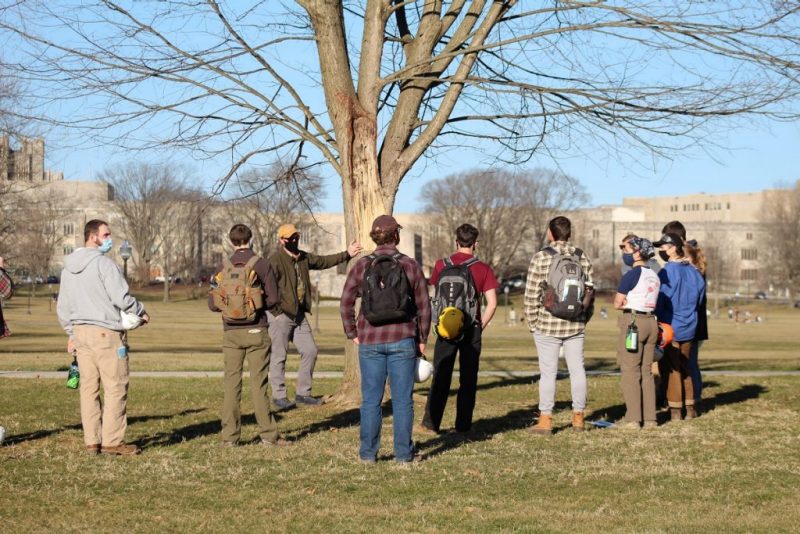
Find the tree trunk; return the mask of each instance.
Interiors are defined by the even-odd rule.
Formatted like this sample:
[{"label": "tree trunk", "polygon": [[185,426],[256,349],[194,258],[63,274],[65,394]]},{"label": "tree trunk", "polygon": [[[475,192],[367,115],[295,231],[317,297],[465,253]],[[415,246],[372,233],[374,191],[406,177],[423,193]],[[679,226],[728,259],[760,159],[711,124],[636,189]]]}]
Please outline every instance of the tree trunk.
[{"label": "tree trunk", "polygon": [[[369,236],[372,222],[378,215],[391,214],[394,201],[394,195],[387,199],[382,191],[377,161],[375,121],[362,117],[353,120],[353,132],[352,165],[350,175],[342,177],[342,186],[345,209],[345,224],[348,243],[355,239],[359,241],[367,253],[374,248],[374,244]],[[358,405],[361,399],[360,380],[360,372],[357,347],[354,343],[346,340],[344,374],[339,390],[335,396],[335,400],[344,405]],[[347,271],[354,265],[355,260],[351,260]]]},{"label": "tree trunk", "polygon": [[164,269],[164,275],[163,298],[163,302],[169,302],[170,298],[170,275]]}]

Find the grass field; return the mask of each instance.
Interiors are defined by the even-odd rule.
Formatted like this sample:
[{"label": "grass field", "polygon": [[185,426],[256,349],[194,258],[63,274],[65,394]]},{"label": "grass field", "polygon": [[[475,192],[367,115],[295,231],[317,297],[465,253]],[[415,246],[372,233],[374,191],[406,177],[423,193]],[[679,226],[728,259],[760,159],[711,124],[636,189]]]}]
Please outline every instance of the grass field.
[{"label": "grass field", "polygon": [[[391,417],[384,420],[382,454],[376,466],[358,463],[358,411],[331,405],[279,413],[279,427],[295,444],[287,449],[268,449],[254,443],[232,449],[219,445],[222,379],[132,378],[127,439],[144,447],[142,456],[126,458],[84,456],[77,392],[65,389],[63,379],[0,379],[0,422],[8,431],[6,444],[0,449],[0,528],[5,532],[133,532],[260,531],[275,532],[599,531],[796,532],[800,514],[799,377],[711,376],[704,393],[706,410],[699,419],[636,432],[591,428],[580,435],[569,430],[569,389],[567,379],[558,382],[556,422],[559,431],[549,439],[531,435],[525,429],[533,420],[539,390],[531,378],[485,378],[480,381],[473,433],[417,437],[425,460],[404,469],[391,461]],[[168,304],[148,302],[154,324],[132,333],[131,370],[221,370],[219,318],[206,311],[204,301],[187,300]],[[704,369],[800,369],[798,330],[800,311],[764,306],[752,311],[767,317],[764,324],[733,324],[725,319],[711,320],[711,339],[700,354]],[[11,301],[6,316],[15,335],[0,341],[0,369],[56,370],[66,368],[65,340],[45,299],[35,301],[29,317],[24,298]],[[524,326],[508,327],[499,320],[487,331],[482,369],[537,370],[533,344]],[[596,377],[589,380],[589,420],[616,420],[625,413],[617,377]],[[336,308],[322,308],[318,341],[321,348],[320,370],[342,369],[343,338]],[[612,316],[592,322],[587,337],[588,367],[613,369],[615,323]],[[249,394],[245,387],[243,439],[257,436]],[[315,380],[315,394],[334,393],[339,380]],[[443,427],[452,427],[455,398],[450,399]],[[422,386],[415,397],[417,415],[422,409],[426,392]]]},{"label": "grass field", "polygon": [[[385,421],[381,462],[367,467],[357,461],[358,413],[329,406],[295,410],[281,415],[279,426],[296,443],[288,449],[265,449],[256,443],[229,450],[218,443],[221,381],[210,379],[132,379],[128,437],[145,448],[141,456],[129,458],[83,456],[77,394],[64,388],[62,380],[1,380],[0,397],[3,422],[11,433],[0,454],[0,515],[4,532],[78,531],[103,532],[249,531],[260,532],[609,531],[796,531],[800,490],[800,452],[796,426],[800,410],[796,377],[762,378],[726,377],[713,381],[706,393],[711,409],[699,419],[634,433],[601,428],[578,434],[568,430],[568,383],[560,380],[556,424],[563,429],[550,438],[536,437],[523,430],[532,420],[537,387],[528,380],[482,380],[473,435],[464,440],[454,433],[420,439],[425,460],[404,470],[390,461],[391,425]],[[607,377],[590,380],[590,419],[622,416],[618,380]],[[246,397],[244,437],[256,436],[251,405]],[[332,392],[337,381],[318,381],[318,393]],[[444,424],[452,426],[452,398]],[[419,414],[424,397],[416,402]]]}]

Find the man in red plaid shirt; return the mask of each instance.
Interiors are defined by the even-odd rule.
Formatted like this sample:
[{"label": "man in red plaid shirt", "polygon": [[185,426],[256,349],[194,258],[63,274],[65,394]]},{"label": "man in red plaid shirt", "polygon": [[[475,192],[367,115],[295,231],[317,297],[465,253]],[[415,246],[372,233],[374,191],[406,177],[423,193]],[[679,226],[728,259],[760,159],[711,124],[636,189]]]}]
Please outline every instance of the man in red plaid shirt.
[{"label": "man in red plaid shirt", "polygon": [[[402,463],[414,461],[414,451],[411,437],[413,420],[413,389],[417,354],[423,353],[430,328],[431,312],[426,280],[420,267],[415,260],[397,252],[400,225],[390,215],[381,215],[373,222],[370,236],[377,246],[372,254],[359,260],[349,273],[342,294],[340,311],[346,336],[358,345],[362,395],[359,457],[364,463],[375,463],[379,448],[382,419],[381,403],[387,377],[390,383],[392,400],[395,460]],[[355,312],[356,299],[363,296],[362,285],[367,269],[377,256],[392,255],[402,267],[409,284],[409,289],[415,305],[405,318],[388,324],[373,325],[364,317],[363,306],[356,319]]]},{"label": "man in red plaid shirt", "polygon": [[[13,291],[13,284],[11,279],[5,270],[5,266],[3,257],[0,257],[0,301],[11,298]],[[3,317],[2,302],[0,302],[0,338],[9,336],[12,333],[8,329]]]}]

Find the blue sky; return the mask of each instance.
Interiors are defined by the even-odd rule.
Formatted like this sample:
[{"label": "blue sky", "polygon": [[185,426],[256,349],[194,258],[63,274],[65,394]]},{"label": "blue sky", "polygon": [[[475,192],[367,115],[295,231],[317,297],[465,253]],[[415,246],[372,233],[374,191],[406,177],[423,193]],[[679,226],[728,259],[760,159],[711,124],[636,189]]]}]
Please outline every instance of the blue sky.
[{"label": "blue sky", "polygon": [[[554,168],[558,165],[562,170],[575,177],[584,185],[591,198],[590,205],[619,204],[625,196],[657,196],[696,193],[746,192],[762,190],[783,182],[791,183],[800,178],[800,159],[796,156],[800,147],[800,123],[762,122],[747,128],[733,128],[709,138],[709,142],[719,146],[711,152],[697,149],[675,153],[672,160],[621,161],[603,152],[593,154],[592,158],[565,155],[558,162],[540,161],[541,166]],[[396,212],[418,211],[420,194],[428,180],[486,164],[469,153],[447,153],[436,162],[427,164],[424,171],[412,172],[402,183],[397,197]],[[94,148],[72,147],[48,151],[48,166],[65,172],[66,179],[92,179],[110,161],[120,159],[119,155]],[[323,211],[342,212],[341,190],[338,179],[329,171],[322,171],[327,178],[326,198],[323,202]],[[211,167],[206,167],[206,171],[217,172]]]}]

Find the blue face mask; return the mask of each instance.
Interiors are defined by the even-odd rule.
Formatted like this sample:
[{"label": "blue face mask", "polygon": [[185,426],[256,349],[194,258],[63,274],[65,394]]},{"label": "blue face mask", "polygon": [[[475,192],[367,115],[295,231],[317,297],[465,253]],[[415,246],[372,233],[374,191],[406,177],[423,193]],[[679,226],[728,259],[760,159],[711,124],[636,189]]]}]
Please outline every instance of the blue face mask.
[{"label": "blue face mask", "polygon": [[112,248],[113,244],[112,238],[106,238],[103,242],[98,248],[99,251],[104,254],[109,252]]},{"label": "blue face mask", "polygon": [[633,266],[634,262],[634,258],[633,254],[629,253],[623,253],[622,256],[623,263],[627,266]]}]

